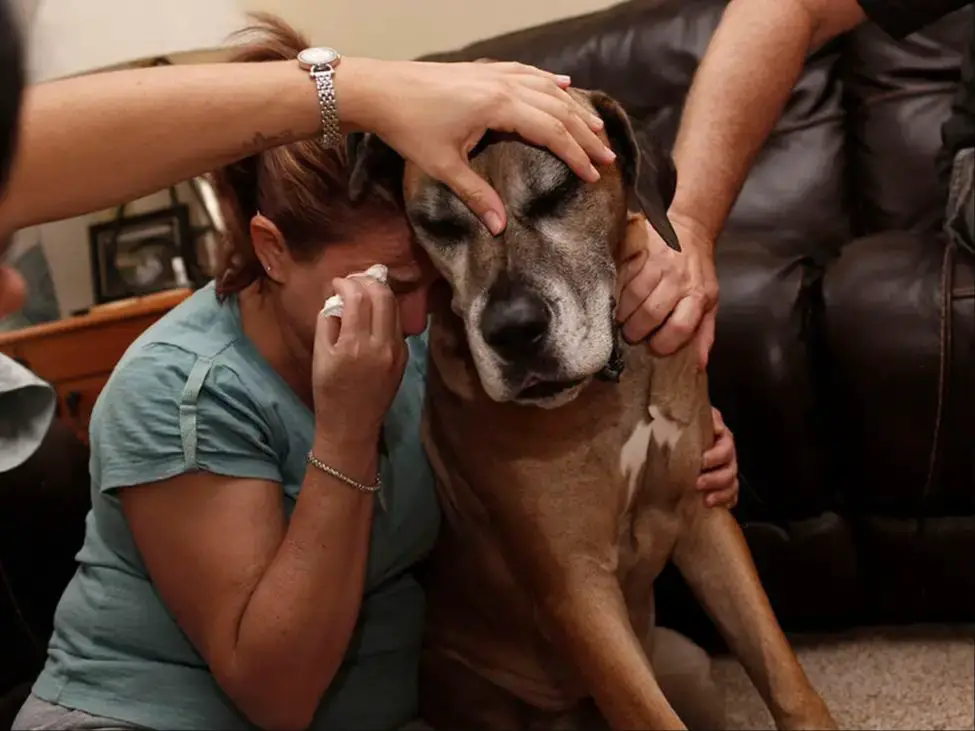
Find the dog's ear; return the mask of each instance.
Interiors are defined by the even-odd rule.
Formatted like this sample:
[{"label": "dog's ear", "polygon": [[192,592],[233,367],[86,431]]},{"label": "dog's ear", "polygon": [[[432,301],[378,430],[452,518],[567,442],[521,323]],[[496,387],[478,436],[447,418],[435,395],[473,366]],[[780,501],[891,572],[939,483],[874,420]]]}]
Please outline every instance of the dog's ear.
[{"label": "dog's ear", "polygon": [[349,177],[348,194],[353,203],[358,203],[374,185],[381,187],[396,201],[402,202],[402,182],[405,162],[399,154],[373,133],[351,133],[346,140],[348,163],[351,171]]},{"label": "dog's ear", "polygon": [[595,91],[588,94],[592,105],[605,123],[605,131],[622,169],[624,183],[629,191],[629,207],[641,209],[652,227],[671,248],[677,251],[681,250],[677,235],[667,215],[676,187],[676,171],[670,154],[654,139],[649,135],[638,141],[628,115],[619,103],[603,92]]}]

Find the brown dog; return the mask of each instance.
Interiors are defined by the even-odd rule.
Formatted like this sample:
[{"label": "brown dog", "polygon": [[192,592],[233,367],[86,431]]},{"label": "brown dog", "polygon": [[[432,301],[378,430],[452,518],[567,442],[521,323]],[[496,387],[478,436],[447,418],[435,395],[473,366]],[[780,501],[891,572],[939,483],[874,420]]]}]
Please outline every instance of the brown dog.
[{"label": "brown dog", "polygon": [[[675,562],[756,684],[781,729],[836,728],[824,703],[809,683],[774,616],[737,523],[725,509],[707,508],[693,487],[713,432],[706,380],[690,347],[670,358],[653,358],[645,347],[623,347],[613,320],[621,243],[635,207],[672,247],[680,248],[665,214],[676,184],[670,157],[651,145],[643,159],[626,114],[618,104],[600,92],[574,92],[601,115],[618,161],[596,184],[585,184],[552,154],[505,135],[489,135],[471,155],[471,165],[499,191],[510,215],[506,231],[495,239],[446,187],[403,162],[373,136],[349,140],[356,163],[349,190],[354,199],[371,182],[401,187],[405,209],[419,241],[451,287],[432,313],[425,442],[439,480],[445,520],[430,566],[428,635],[421,676],[421,711],[426,721],[440,728],[544,729],[549,728],[684,729],[653,668],[653,582],[669,558]],[[679,704],[688,718],[694,704]]]}]

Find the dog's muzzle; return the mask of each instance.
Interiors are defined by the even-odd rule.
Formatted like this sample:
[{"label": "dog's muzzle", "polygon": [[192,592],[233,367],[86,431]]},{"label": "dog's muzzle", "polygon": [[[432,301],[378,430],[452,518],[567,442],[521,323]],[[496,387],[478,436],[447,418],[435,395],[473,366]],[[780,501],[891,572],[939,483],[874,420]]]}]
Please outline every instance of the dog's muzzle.
[{"label": "dog's muzzle", "polygon": [[625,358],[624,343],[622,333],[622,325],[616,322],[615,316],[617,307],[617,303],[614,297],[610,308],[613,332],[613,346],[611,354],[605,366],[596,374],[596,378],[603,381],[618,383],[625,368]]}]

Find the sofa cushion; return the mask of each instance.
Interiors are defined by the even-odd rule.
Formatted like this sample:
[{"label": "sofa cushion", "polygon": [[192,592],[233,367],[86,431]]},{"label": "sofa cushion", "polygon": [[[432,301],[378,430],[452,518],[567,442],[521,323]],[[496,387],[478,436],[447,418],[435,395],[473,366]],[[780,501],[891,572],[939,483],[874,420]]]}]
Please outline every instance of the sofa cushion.
[{"label": "sofa cushion", "polygon": [[955,12],[924,29],[897,42],[872,23],[864,24],[846,37],[842,68],[846,105],[850,111],[849,128],[851,188],[855,203],[855,233],[862,236],[889,230],[938,231],[942,225],[946,193],[945,180],[939,174],[937,162],[942,140],[942,126],[950,114],[952,100],[959,85],[962,54],[975,35],[975,7],[970,6]]}]

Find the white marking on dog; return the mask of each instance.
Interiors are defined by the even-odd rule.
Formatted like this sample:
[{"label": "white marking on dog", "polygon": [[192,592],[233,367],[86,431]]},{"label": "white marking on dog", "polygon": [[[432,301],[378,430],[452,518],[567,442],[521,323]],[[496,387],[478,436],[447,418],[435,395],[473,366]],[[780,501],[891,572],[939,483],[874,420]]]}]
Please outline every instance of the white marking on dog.
[{"label": "white marking on dog", "polygon": [[620,454],[620,470],[623,476],[627,481],[627,490],[626,507],[630,506],[636,493],[638,482],[647,459],[647,454],[653,428],[653,422],[643,421],[638,423],[631,434],[622,447]]},{"label": "white marking on dog", "polygon": [[650,428],[650,435],[655,443],[661,448],[666,448],[673,451],[685,431],[680,424],[666,415],[658,406],[651,404],[648,409],[648,413],[651,419]]}]

